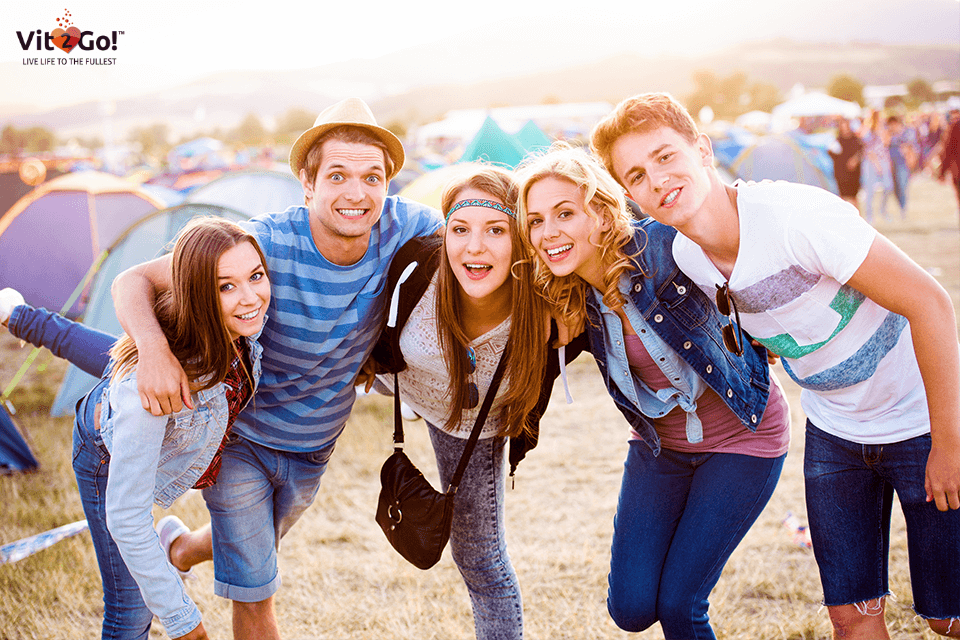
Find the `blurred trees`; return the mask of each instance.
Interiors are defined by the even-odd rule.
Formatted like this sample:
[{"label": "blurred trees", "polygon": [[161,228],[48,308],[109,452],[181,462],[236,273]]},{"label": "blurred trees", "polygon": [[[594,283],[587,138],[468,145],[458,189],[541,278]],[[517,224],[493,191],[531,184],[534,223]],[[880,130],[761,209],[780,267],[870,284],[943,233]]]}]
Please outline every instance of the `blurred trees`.
[{"label": "blurred trees", "polygon": [[100,149],[104,147],[104,142],[101,136],[92,135],[87,137],[81,136],[77,136],[73,138],[80,147],[85,149],[94,150]]},{"label": "blurred trees", "polygon": [[249,113],[239,125],[228,134],[229,141],[238,142],[245,145],[257,146],[266,142],[268,137],[267,131],[259,118],[256,114]]},{"label": "blurred trees", "polygon": [[922,78],[916,78],[907,84],[908,93],[908,101],[911,106],[915,108],[926,102],[936,102],[937,96],[929,82]]},{"label": "blurred trees", "polygon": [[864,105],[864,97],[863,95],[864,85],[854,77],[846,74],[840,74],[833,77],[827,87],[827,94],[833,97],[844,100],[857,103],[862,106]]},{"label": "blurred trees", "polygon": [[137,127],[131,130],[128,136],[129,141],[139,145],[141,152],[147,156],[160,157],[165,154],[169,146],[168,142],[169,138],[169,127],[164,123],[159,123],[143,127]]},{"label": "blurred trees", "polygon": [[56,135],[51,131],[41,126],[19,129],[11,125],[6,125],[0,133],[0,154],[6,154],[17,155],[21,153],[29,154],[53,151],[56,145]]},{"label": "blurred trees", "polygon": [[695,115],[705,106],[710,106],[718,118],[733,119],[746,112],[754,110],[769,111],[775,106],[783,101],[779,89],[771,84],[763,82],[751,82],[745,72],[735,72],[725,77],[720,77],[710,70],[700,70],[693,73],[695,89],[686,101],[686,108]]},{"label": "blurred trees", "polygon": [[277,119],[275,132],[279,141],[280,140],[291,142],[297,138],[301,134],[314,126],[316,115],[315,113],[302,108],[291,108]]}]

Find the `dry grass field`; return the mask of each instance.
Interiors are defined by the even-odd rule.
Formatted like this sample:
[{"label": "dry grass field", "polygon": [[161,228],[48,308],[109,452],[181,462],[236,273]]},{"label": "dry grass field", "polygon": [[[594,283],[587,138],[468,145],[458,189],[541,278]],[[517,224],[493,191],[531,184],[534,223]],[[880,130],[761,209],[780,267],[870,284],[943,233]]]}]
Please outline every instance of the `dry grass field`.
[{"label": "dry grass field", "polygon": [[[284,540],[279,554],[283,584],[276,601],[283,638],[341,640],[366,638],[465,640],[474,636],[466,590],[448,553],[433,570],[423,572],[405,563],[389,546],[374,521],[379,467],[390,451],[391,403],[383,398],[361,398],[334,455],[315,504]],[[570,366],[573,405],[566,405],[560,388],[544,420],[541,444],[520,467],[515,487],[507,496],[509,547],[523,588],[527,637],[533,640],[663,638],[658,626],[638,635],[619,631],[609,619],[605,605],[610,538],[627,432],[624,420],[612,404],[588,355]],[[711,617],[719,637],[728,640],[808,640],[829,638],[830,629],[812,551],[796,545],[781,521],[791,511],[805,521],[802,480],[803,424],[797,389],[780,369],[779,374],[792,405],[793,440],[780,483],[769,505],[729,562],[712,597]],[[89,535],[83,533],[12,565],[0,565],[0,640],[98,638],[101,610],[99,576]],[[0,545],[83,518],[70,466],[70,418],[51,419],[46,413],[64,366],[45,353],[19,386],[12,399],[20,411],[17,418],[42,466],[37,473],[0,477]],[[914,181],[908,220],[879,224],[886,235],[939,279],[960,309],[960,239],[956,202],[950,188],[922,176]],[[902,516],[895,507],[890,569],[892,591],[887,617],[894,639],[934,638],[912,611]],[[230,603],[212,595],[212,566],[197,567],[198,578],[187,587],[203,611],[206,628],[213,638],[230,638]],[[0,338],[0,386],[5,386],[30,352],[4,333]],[[435,467],[422,423],[407,424],[411,455],[436,483]],[[190,493],[173,510],[195,527],[208,519],[201,496]],[[152,637],[166,637],[155,625]]]}]

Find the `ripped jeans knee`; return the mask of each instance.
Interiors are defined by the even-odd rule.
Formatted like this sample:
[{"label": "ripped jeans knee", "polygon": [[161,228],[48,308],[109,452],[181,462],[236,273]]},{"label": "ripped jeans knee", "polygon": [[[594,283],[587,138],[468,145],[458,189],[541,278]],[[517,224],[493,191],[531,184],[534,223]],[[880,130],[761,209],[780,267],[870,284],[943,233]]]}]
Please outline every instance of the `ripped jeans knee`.
[{"label": "ripped jeans knee", "polygon": [[960,618],[948,618],[944,619],[928,619],[926,620],[931,630],[941,636],[956,638],[960,638]]},{"label": "ripped jeans knee", "polygon": [[886,596],[880,596],[882,597],[852,604],[861,615],[874,617],[883,615],[885,608],[885,600]]}]

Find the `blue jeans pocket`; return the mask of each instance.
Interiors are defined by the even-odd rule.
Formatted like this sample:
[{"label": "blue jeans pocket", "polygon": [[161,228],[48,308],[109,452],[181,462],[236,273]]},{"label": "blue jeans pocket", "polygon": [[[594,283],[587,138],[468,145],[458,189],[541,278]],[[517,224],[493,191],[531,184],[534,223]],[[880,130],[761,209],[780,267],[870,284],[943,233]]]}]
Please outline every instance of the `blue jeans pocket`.
[{"label": "blue jeans pocket", "polygon": [[325,447],[326,448],[317,451],[309,452],[303,454],[303,459],[311,464],[319,466],[324,466],[328,463],[333,451],[333,447]]}]

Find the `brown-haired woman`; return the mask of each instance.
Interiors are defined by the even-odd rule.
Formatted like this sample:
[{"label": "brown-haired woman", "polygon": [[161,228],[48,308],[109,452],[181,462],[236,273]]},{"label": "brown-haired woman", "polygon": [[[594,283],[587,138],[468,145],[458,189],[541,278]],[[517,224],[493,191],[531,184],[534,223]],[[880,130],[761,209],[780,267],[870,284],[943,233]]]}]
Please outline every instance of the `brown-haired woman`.
[{"label": "brown-haired woman", "polygon": [[[509,437],[511,473],[527,450],[535,446],[541,416],[560,368],[557,354],[547,346],[551,324],[543,302],[532,288],[531,264],[519,240],[515,212],[517,188],[510,172],[492,166],[470,165],[445,188],[441,202],[447,225],[441,234],[409,241],[398,253],[390,267],[391,317],[373,354],[380,372],[398,372],[400,397],[427,422],[444,489],[450,482],[501,357],[506,359],[503,379],[456,495],[450,547],[470,594],[477,638],[522,638],[522,604],[518,581],[505,547],[504,488],[507,478],[505,444]],[[576,347],[569,345],[566,354],[572,358]]]},{"label": "brown-haired woman", "polygon": [[[78,403],[74,432],[73,465],[102,576],[104,592],[103,638],[147,639],[154,614],[172,638],[206,639],[199,609],[185,591],[177,569],[169,563],[168,551],[155,534],[151,506],[154,502],[165,508],[189,488],[203,488],[216,483],[222,449],[236,415],[252,396],[259,378],[261,348],[257,341],[271,297],[264,257],[253,237],[234,223],[213,217],[192,221],[178,236],[173,252],[173,289],[156,301],[157,316],[174,353],[190,379],[193,407],[159,418],[143,408],[136,384],[138,356],[134,342],[125,335],[109,350],[110,358],[99,384]],[[57,355],[95,366],[113,338],[64,319],[52,323],[47,311],[20,304],[14,307],[8,321],[11,332],[39,344],[58,344]],[[205,529],[206,546],[209,550],[209,529]]]}]

